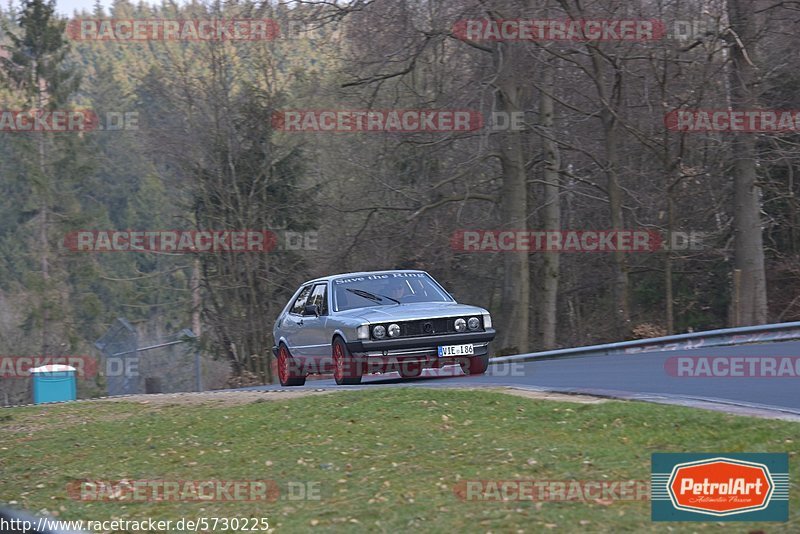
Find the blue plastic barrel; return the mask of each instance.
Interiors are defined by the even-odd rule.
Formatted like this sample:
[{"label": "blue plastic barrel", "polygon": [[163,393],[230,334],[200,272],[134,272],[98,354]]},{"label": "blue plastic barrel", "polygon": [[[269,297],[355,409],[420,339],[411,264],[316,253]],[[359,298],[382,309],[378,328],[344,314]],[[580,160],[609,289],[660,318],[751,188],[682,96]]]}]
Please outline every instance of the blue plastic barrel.
[{"label": "blue plastic barrel", "polygon": [[53,364],[30,369],[32,376],[33,402],[37,404],[68,401],[76,399],[76,369],[70,366],[58,364]]}]

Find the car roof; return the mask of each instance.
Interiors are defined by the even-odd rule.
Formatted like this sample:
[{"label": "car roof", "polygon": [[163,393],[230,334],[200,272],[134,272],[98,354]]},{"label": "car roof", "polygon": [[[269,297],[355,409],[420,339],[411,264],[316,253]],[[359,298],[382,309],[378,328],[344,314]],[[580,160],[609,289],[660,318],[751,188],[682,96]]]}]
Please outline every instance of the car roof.
[{"label": "car roof", "polygon": [[382,274],[396,272],[401,272],[418,273],[429,274],[425,271],[414,269],[386,269],[388,270],[366,271],[346,273],[325,276],[309,280],[300,284],[304,286],[311,283],[318,282],[328,281],[339,278],[361,276],[377,274]]}]

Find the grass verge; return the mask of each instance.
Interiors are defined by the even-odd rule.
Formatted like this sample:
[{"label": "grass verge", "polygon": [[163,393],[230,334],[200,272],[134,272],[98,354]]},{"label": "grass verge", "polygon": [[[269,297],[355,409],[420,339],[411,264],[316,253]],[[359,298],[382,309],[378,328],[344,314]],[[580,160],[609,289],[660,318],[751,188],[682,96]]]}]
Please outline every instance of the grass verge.
[{"label": "grass verge", "polygon": [[[651,523],[649,502],[486,502],[461,500],[453,489],[466,480],[536,479],[541,480],[649,480],[651,452],[790,452],[791,474],[797,476],[800,458],[794,452],[800,439],[800,424],[748,418],[678,407],[629,402],[582,404],[534,400],[491,391],[410,388],[358,391],[237,405],[91,402],[0,410],[0,474],[0,502],[16,501],[16,505],[35,513],[48,512],[62,519],[172,519],[206,517],[267,517],[275,532],[348,531],[394,532],[412,528],[436,532],[590,531],[595,532],[691,532],[719,530],[722,523]],[[180,502],[80,501],[68,496],[68,484],[79,479],[116,481],[121,479],[196,480],[275,480],[282,496],[275,502]],[[800,531],[797,482],[790,489],[790,523],[726,523],[737,531]],[[298,498],[302,490],[319,494],[319,499],[291,500],[290,494]]]}]

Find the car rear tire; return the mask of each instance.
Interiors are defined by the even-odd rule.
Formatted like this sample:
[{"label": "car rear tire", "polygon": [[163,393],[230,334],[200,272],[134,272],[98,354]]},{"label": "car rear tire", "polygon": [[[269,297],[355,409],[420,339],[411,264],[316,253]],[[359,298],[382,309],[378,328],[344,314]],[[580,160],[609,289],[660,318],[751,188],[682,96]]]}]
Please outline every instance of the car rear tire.
[{"label": "car rear tire", "polygon": [[401,362],[399,368],[399,373],[402,378],[416,378],[421,376],[423,370],[423,366],[421,362],[413,362],[409,363]]},{"label": "car rear tire", "polygon": [[332,346],[333,368],[334,379],[337,385],[357,385],[361,383],[363,372],[363,363],[353,356],[340,336],[336,337],[333,342]]},{"label": "car rear tire", "polygon": [[295,361],[292,357],[287,347],[282,343],[278,348],[277,363],[278,376],[281,386],[287,387],[298,386],[304,386],[306,379],[305,374],[301,374]]},{"label": "car rear tire", "polygon": [[461,361],[460,364],[463,372],[468,375],[480,375],[485,373],[488,368],[489,360],[488,352],[487,354],[480,356],[474,356]]}]

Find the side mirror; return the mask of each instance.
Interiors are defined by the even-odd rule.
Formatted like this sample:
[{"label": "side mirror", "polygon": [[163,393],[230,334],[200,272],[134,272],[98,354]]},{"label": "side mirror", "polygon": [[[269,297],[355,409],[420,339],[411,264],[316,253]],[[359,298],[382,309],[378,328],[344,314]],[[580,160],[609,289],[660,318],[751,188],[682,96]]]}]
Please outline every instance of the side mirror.
[{"label": "side mirror", "polygon": [[312,315],[318,317],[319,315],[319,307],[315,304],[308,304],[304,306],[304,310],[303,315],[308,316]]}]

